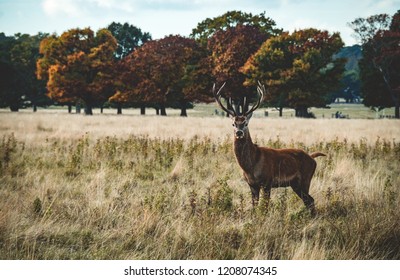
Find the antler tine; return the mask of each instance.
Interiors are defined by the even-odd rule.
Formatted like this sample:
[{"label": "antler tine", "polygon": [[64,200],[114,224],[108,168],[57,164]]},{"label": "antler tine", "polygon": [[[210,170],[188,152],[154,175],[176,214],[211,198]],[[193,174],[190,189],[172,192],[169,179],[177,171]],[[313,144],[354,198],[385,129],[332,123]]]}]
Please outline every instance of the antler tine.
[{"label": "antler tine", "polygon": [[258,81],[258,83],[257,90],[259,94],[260,94],[263,99],[264,95],[265,93],[266,95],[266,90],[264,85],[260,83],[262,82]]},{"label": "antler tine", "polygon": [[244,114],[244,115],[248,115],[255,111],[260,105],[263,100],[265,91],[265,87],[258,81],[257,91],[260,96],[256,103],[253,105],[251,109]]},{"label": "antler tine", "polygon": [[[219,88],[218,92],[216,92],[216,86],[214,82],[213,89],[213,94],[216,101],[222,110],[226,112],[227,113],[232,116],[236,116],[236,113],[233,111],[228,109],[222,104],[221,99],[221,95],[220,93],[224,86],[225,86],[226,82]],[[229,105],[229,101],[228,99],[228,103]]]}]

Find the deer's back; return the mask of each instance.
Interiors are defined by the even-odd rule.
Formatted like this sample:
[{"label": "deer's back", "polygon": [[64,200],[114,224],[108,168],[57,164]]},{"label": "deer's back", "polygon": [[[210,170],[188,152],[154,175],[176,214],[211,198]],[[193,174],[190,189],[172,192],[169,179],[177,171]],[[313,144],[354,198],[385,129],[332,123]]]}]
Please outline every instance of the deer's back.
[{"label": "deer's back", "polygon": [[252,181],[257,181],[269,184],[279,185],[284,182],[290,182],[294,180],[300,180],[302,176],[314,171],[316,164],[315,160],[302,150],[298,149],[275,149],[260,147],[259,150],[259,160],[254,170],[253,174],[245,174],[245,177]]}]

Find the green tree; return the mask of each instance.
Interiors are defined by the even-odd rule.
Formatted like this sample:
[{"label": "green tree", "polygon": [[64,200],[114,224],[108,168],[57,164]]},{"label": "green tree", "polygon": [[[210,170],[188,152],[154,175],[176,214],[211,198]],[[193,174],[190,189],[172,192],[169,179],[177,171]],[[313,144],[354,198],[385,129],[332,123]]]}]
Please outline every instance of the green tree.
[{"label": "green tree", "polygon": [[[117,41],[117,48],[115,52],[115,57],[117,61],[115,65],[115,84],[116,88],[121,88],[122,84],[121,80],[118,78],[123,75],[123,71],[127,71],[124,66],[122,60],[128,55],[141,46],[145,43],[151,40],[151,35],[147,32],[142,32],[141,29],[127,23],[124,24],[112,22],[107,28],[111,33]],[[122,94],[121,90],[114,90],[115,94],[110,97],[109,101],[117,107],[117,114],[122,114],[122,107],[128,105],[135,105],[134,103],[130,103],[126,95]],[[142,112],[144,115],[144,108],[142,105]]]},{"label": "green tree", "polygon": [[37,73],[39,78],[47,80],[48,97],[58,102],[72,102],[83,101],[85,105],[85,114],[91,115],[93,106],[97,104],[103,104],[114,92],[113,85],[114,53],[118,44],[115,39],[108,30],[104,29],[99,30],[96,34],[89,28],[83,29],[72,29],[64,33],[59,37],[54,35],[41,41],[40,52],[43,57],[37,61]]},{"label": "green tree", "polygon": [[348,25],[353,28],[363,47],[363,57],[360,63],[360,69],[362,84],[362,91],[364,98],[364,105],[379,109],[395,106],[395,117],[400,119],[400,10],[391,17],[386,14],[382,14],[371,16],[367,18],[358,18]]},{"label": "green tree", "polygon": [[315,29],[305,29],[296,31],[291,34],[285,33],[267,40],[253,56],[249,59],[241,70],[247,77],[245,85],[254,85],[259,81],[268,86],[266,100],[270,106],[278,107],[281,111],[283,107],[293,108],[296,112],[296,116],[301,117],[309,117],[308,107],[324,107],[329,101],[329,92],[337,88],[343,72],[345,60],[341,59],[333,59],[333,55],[338,52],[343,45],[343,43],[338,33],[330,34],[326,31],[322,31]]},{"label": "green tree", "polygon": [[281,33],[282,30],[275,28],[276,23],[270,18],[265,16],[265,12],[255,15],[250,13],[246,13],[239,11],[228,11],[228,12],[220,16],[213,18],[208,18],[198,24],[196,28],[193,29],[190,36],[198,41],[203,45],[206,46],[208,41],[216,32],[241,25],[252,26],[256,27],[263,33],[273,36]]},{"label": "green tree", "polygon": [[35,72],[36,66],[36,61],[39,55],[39,45],[41,40],[48,35],[40,33],[34,36],[26,34],[16,34],[11,37],[6,37],[3,32],[0,36],[0,70],[2,74],[0,79],[1,83],[0,90],[0,101],[2,106],[9,106],[12,111],[17,111],[22,106],[32,105],[34,112],[38,105],[49,105],[49,100],[45,95],[45,86],[43,82],[37,80]]},{"label": "green tree", "polygon": [[115,52],[115,56],[118,60],[122,59],[139,47],[145,43],[151,40],[151,35],[147,32],[142,32],[141,29],[127,23],[124,24],[112,22],[107,28],[111,33],[117,41],[117,48]]}]

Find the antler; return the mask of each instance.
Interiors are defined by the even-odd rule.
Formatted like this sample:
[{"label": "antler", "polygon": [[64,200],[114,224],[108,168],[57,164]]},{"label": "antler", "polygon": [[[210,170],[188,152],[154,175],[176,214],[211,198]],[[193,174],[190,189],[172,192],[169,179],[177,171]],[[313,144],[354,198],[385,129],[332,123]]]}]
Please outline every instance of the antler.
[{"label": "antler", "polygon": [[[230,115],[234,117],[238,115],[234,110],[227,109],[222,103],[221,100],[221,95],[220,93],[226,83],[224,83],[219,89],[216,93],[216,86],[214,83],[213,88],[213,94],[220,108]],[[263,85],[258,81],[257,91],[260,96],[256,103],[253,105],[251,109],[244,113],[243,114],[244,116],[248,116],[258,108],[263,100],[264,96],[265,92],[266,94],[265,86]],[[244,97],[243,108],[245,108],[247,100]],[[230,98],[227,102],[232,108],[232,104]]]},{"label": "antler", "polygon": [[[265,86],[258,81],[257,91],[260,96],[258,100],[252,107],[252,108],[245,113],[244,114],[245,116],[249,115],[257,109],[260,105],[264,97],[265,92],[266,94]],[[244,103],[246,103],[246,98],[245,101]],[[245,107],[245,104],[244,105]]]},{"label": "antler", "polygon": [[[226,83],[224,83],[219,89],[217,93],[216,90],[216,86],[214,83],[213,88],[213,94],[215,98],[216,101],[222,110],[223,110],[230,115],[234,117],[237,116],[236,112],[232,110],[228,109],[222,104],[221,99],[221,95],[220,93],[223,88],[224,87]],[[232,105],[229,100],[227,101],[229,105]]]}]

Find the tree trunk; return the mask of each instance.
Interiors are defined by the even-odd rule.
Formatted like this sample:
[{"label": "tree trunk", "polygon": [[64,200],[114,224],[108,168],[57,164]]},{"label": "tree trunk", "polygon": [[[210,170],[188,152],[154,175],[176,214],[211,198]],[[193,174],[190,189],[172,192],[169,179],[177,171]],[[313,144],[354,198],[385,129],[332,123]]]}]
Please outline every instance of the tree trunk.
[{"label": "tree trunk", "polygon": [[155,108],[156,112],[156,115],[159,115],[160,113],[160,111],[158,107]]},{"label": "tree trunk", "polygon": [[93,115],[92,106],[91,104],[86,104],[85,109],[85,115]]},{"label": "tree trunk", "polygon": [[18,112],[19,110],[19,106],[17,105],[10,105],[10,110],[13,112]]},{"label": "tree trunk", "polygon": [[146,111],[146,107],[144,105],[140,107],[140,113],[141,115],[145,115]]},{"label": "tree trunk", "polygon": [[280,107],[278,108],[279,112],[279,117],[282,117],[283,115],[283,107]]},{"label": "tree trunk", "polygon": [[167,116],[166,109],[164,104],[163,104],[159,106],[161,107],[160,108],[161,116]]},{"label": "tree trunk", "polygon": [[36,104],[33,104],[32,109],[33,107],[33,112],[37,112],[37,108]]},{"label": "tree trunk", "polygon": [[180,116],[183,117],[187,117],[187,112],[186,103],[184,102],[182,102],[181,111]]},{"label": "tree trunk", "polygon": [[119,102],[117,105],[117,114],[122,114],[122,106]]},{"label": "tree trunk", "polygon": [[100,108],[100,113],[103,114],[103,105],[101,105]]},{"label": "tree trunk", "polygon": [[400,118],[400,89],[396,89],[398,90],[393,90],[391,91],[395,109],[395,118],[398,119]]},{"label": "tree trunk", "polygon": [[302,106],[295,108],[295,116],[298,117],[303,118],[307,118],[308,116],[308,111],[307,109],[309,108]]},{"label": "tree trunk", "polygon": [[68,104],[68,113],[71,113],[72,111],[72,105],[70,104]]},{"label": "tree trunk", "polygon": [[81,112],[81,106],[78,102],[78,104],[76,104],[76,114],[80,114]]},{"label": "tree trunk", "polygon": [[400,95],[398,91],[399,90],[398,87],[395,91],[391,85],[390,80],[390,75],[385,72],[382,67],[377,66],[374,61],[375,68],[376,67],[381,73],[383,78],[386,85],[389,90],[390,94],[395,106],[395,118],[399,119],[400,117],[400,113],[399,109],[400,105]]}]

